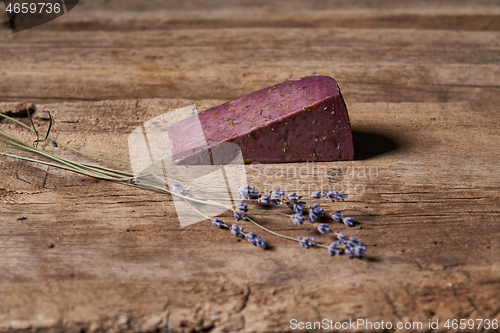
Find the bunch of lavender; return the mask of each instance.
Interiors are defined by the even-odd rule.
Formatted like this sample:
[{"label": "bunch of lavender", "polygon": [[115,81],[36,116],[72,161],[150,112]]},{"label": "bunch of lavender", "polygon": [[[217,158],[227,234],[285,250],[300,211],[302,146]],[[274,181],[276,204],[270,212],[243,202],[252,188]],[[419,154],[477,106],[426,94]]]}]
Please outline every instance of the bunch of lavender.
[{"label": "bunch of lavender", "polygon": [[[6,156],[38,163],[97,178],[127,185],[169,194],[185,201],[198,213],[207,219],[211,219],[196,208],[193,204],[215,205],[232,211],[236,221],[248,221],[269,233],[298,243],[305,248],[316,247],[322,247],[327,249],[330,255],[339,255],[343,254],[350,258],[360,257],[366,254],[366,247],[354,237],[347,239],[345,233],[337,233],[337,239],[328,246],[316,241],[316,237],[303,237],[299,235],[295,238],[281,234],[264,227],[248,215],[249,210],[263,210],[258,208],[249,208],[246,203],[240,203],[235,206],[225,205],[197,195],[182,185],[182,180],[171,185],[169,189],[159,186],[144,185],[139,178],[144,177],[154,177],[157,181],[162,178],[158,175],[147,175],[137,177],[133,174],[93,164],[75,161],[64,158],[30,145],[0,130],[0,140],[6,142],[8,147],[13,148],[43,157],[43,159],[38,159],[1,152],[0,156]],[[306,221],[311,224],[324,219],[328,216],[318,202],[308,206],[306,201],[300,201],[304,196],[293,192],[286,194],[278,188],[271,191],[260,192],[253,186],[242,186],[238,191],[240,199],[257,200],[258,204],[278,207],[287,206],[292,212],[288,214],[274,211],[264,210],[267,212],[285,216],[291,219],[295,225],[301,225]],[[242,227],[236,224],[230,225],[225,223],[219,217],[211,222],[218,228],[230,230],[235,237],[244,238],[250,243],[258,247],[266,249],[266,240],[256,235],[252,232],[245,233]],[[344,191],[336,192],[315,191],[309,196],[315,199],[325,198],[332,202],[344,201],[347,197]],[[50,139],[51,145],[56,148],[61,146],[83,155],[121,163],[130,164],[123,161],[96,156],[79,151],[51,138],[47,132],[44,139]],[[354,226],[356,220],[352,217],[346,217],[339,210],[330,214],[333,221],[343,223],[350,227]],[[318,223],[317,230],[322,236],[333,232],[328,223]],[[29,129],[39,135],[44,134],[4,114],[0,114],[1,116]],[[36,143],[44,140],[37,140]]]},{"label": "bunch of lavender", "polygon": [[357,237],[350,237],[347,241],[345,233],[337,233],[337,240],[333,242],[329,245],[328,250],[331,255],[337,254],[338,255],[345,254],[347,257],[352,258],[357,257],[361,257],[366,255],[366,247],[361,242],[357,241]]},{"label": "bunch of lavender", "polygon": [[[243,186],[238,189],[239,197],[241,199],[257,200],[258,204],[269,205],[278,207],[285,206],[289,207],[293,212],[292,214],[275,213],[290,217],[292,221],[295,225],[302,225],[307,216],[307,221],[313,223],[325,218],[327,215],[318,202],[309,207],[306,202],[300,200],[305,196],[297,195],[296,191],[286,194],[278,188],[271,191],[265,191],[261,193],[252,186]],[[330,255],[339,255],[344,254],[350,258],[360,257],[366,255],[366,247],[354,237],[349,238],[349,241],[345,239],[346,235],[343,233],[337,233],[337,240],[327,246],[315,241],[316,237],[302,237],[298,234],[296,239],[276,233],[264,227],[246,215],[249,210],[260,210],[262,209],[250,208],[244,203],[239,203],[232,209],[233,211],[235,220],[241,220],[250,221],[264,230],[286,239],[298,241],[300,245],[307,249],[314,246],[327,248]],[[231,227],[225,223],[219,218],[215,218],[212,223],[219,228],[230,229],[233,234],[238,237],[244,237],[251,243],[260,247],[265,248],[265,241],[257,236],[259,241],[254,240],[253,233],[243,234],[243,229],[235,224]],[[323,191],[315,191],[310,196],[315,199],[320,199],[324,197],[333,202],[344,201],[348,196],[342,191],[333,191],[326,193]],[[346,217],[339,211],[335,211],[330,214],[333,221],[343,223],[352,228],[355,224],[355,219],[352,217]],[[318,223],[317,228],[320,234],[324,235],[333,232],[328,223]]]}]

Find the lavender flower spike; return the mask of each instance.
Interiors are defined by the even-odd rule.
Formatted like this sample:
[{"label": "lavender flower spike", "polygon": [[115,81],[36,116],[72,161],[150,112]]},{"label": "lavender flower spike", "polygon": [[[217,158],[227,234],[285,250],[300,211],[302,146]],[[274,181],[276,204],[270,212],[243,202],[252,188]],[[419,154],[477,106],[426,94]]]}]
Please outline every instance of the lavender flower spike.
[{"label": "lavender flower spike", "polygon": [[336,235],[338,239],[338,240],[343,242],[345,240],[346,234],[344,233],[336,233]]},{"label": "lavender flower spike", "polygon": [[337,222],[342,222],[346,225],[353,228],[355,219],[354,217],[346,217],[339,211],[334,211],[336,212],[332,213],[332,219]]},{"label": "lavender flower spike", "polygon": [[317,230],[318,228],[318,231],[322,234],[331,233],[332,231],[330,227],[329,228],[328,224],[322,223],[320,225],[319,223]]},{"label": "lavender flower spike", "polygon": [[312,222],[314,222],[318,219],[322,217],[324,215],[323,210],[324,209],[320,208],[318,203],[313,205],[313,209],[312,207],[309,211],[309,215],[308,220]]},{"label": "lavender flower spike", "polygon": [[240,203],[238,204],[237,204],[234,210],[234,216],[235,220],[241,220],[239,219],[246,220],[248,219],[243,215],[247,212],[248,209],[246,204],[244,203]]},{"label": "lavender flower spike", "polygon": [[344,201],[345,198],[347,198],[347,194],[344,194],[344,191],[336,192],[338,191],[332,191],[328,193],[327,192],[326,196],[331,202],[340,201]]},{"label": "lavender flower spike", "polygon": [[255,234],[253,232],[249,232],[246,236],[246,239],[252,244],[259,247],[266,248],[266,240],[257,235],[253,235]]},{"label": "lavender flower spike", "polygon": [[355,218],[353,217],[345,217],[343,221],[345,225],[350,226],[348,227],[352,227],[354,226],[354,222]]},{"label": "lavender flower spike", "polygon": [[292,220],[295,225],[302,225],[305,217],[301,214],[295,214],[291,215],[291,217]]},{"label": "lavender flower spike", "polygon": [[[134,178],[124,178],[121,180],[133,183],[140,183],[140,181]],[[184,190],[186,193],[190,190]]]},{"label": "lavender flower spike", "polygon": [[257,200],[261,203],[266,204],[270,204],[269,194],[265,193]]},{"label": "lavender flower spike", "polygon": [[362,245],[362,243],[357,241],[355,237],[351,237],[350,240],[345,243],[344,242],[346,256],[350,258],[358,258],[366,255],[366,246]]},{"label": "lavender flower spike", "polygon": [[254,190],[255,187],[246,185],[239,188],[238,189],[238,196],[241,200],[241,198],[248,199],[257,199],[261,196],[257,190]]},{"label": "lavender flower spike", "polygon": [[285,193],[278,188],[271,192],[270,198],[271,204],[275,205],[278,207],[280,207],[281,203],[281,199],[284,197]]},{"label": "lavender flower spike", "polygon": [[237,191],[238,191],[238,197],[239,199],[244,198],[247,196],[248,191],[254,188],[255,187],[251,186],[245,185],[246,186],[239,187]]},{"label": "lavender flower spike", "polygon": [[246,238],[251,244],[256,245],[254,233],[252,232],[248,232],[250,233],[247,233],[245,237],[246,237]]},{"label": "lavender flower spike", "polygon": [[291,192],[293,193],[288,194],[288,196],[287,196],[289,201],[293,203],[297,203],[302,197],[303,196],[298,196],[297,197],[296,192]]},{"label": "lavender flower spike", "polygon": [[317,199],[321,198],[325,196],[324,191],[314,191],[311,195],[312,198],[316,198]]},{"label": "lavender flower spike", "polygon": [[292,207],[293,211],[297,214],[302,215],[304,211],[307,207],[306,206],[306,202],[296,202],[298,203],[294,203]]},{"label": "lavender flower spike", "polygon": [[299,239],[301,246],[302,246],[307,249],[312,246],[313,246],[316,239],[315,237],[306,237],[301,239],[301,238],[298,234],[297,238]]},{"label": "lavender flower spike", "polygon": [[[328,248],[330,255],[336,254],[340,254],[344,253],[349,258],[357,258],[366,255],[366,251],[367,247],[362,244],[361,242],[357,241],[357,237],[350,237],[349,240],[346,240],[346,234],[342,233],[337,233],[338,240],[333,242]],[[344,248],[340,248],[341,245]]]},{"label": "lavender flower spike", "polygon": [[332,256],[336,254],[339,255],[343,254],[343,249],[336,246],[341,245],[341,242],[337,240],[331,243],[328,248],[328,253],[329,251],[330,256]]},{"label": "lavender flower spike", "polygon": [[233,224],[231,230],[232,234],[238,237],[245,237],[244,232],[243,234],[243,229],[242,227],[238,227],[237,224]]},{"label": "lavender flower spike", "polygon": [[256,245],[261,248],[266,249],[267,245],[266,244],[266,240],[258,236],[257,235]]},{"label": "lavender flower spike", "polygon": [[282,191],[280,191],[280,188],[278,188],[274,190],[271,193],[271,199],[279,199],[284,197],[285,193]]},{"label": "lavender flower spike", "polygon": [[[172,191],[173,193],[174,191],[174,195],[177,194],[183,195],[185,196],[189,196],[188,191],[189,193],[189,189],[184,189],[182,184],[176,182],[176,183],[171,184],[170,187]],[[181,200],[185,200],[183,198],[179,197]]]},{"label": "lavender flower spike", "polygon": [[332,216],[331,214],[333,220],[337,222],[342,222],[344,217],[344,214],[341,213],[341,211],[336,211],[332,213]]},{"label": "lavender flower spike", "polygon": [[212,222],[212,224],[218,227],[219,228],[224,228],[229,229],[228,225],[221,220],[223,219],[215,218]]}]

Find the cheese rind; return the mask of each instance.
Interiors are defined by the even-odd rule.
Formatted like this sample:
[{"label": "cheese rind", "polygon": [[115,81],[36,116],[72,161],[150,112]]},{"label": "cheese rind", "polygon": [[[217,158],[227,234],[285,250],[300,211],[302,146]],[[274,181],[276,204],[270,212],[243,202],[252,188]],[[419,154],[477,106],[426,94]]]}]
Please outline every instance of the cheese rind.
[{"label": "cheese rind", "polygon": [[[240,147],[245,162],[273,163],[286,162],[352,160],[354,156],[352,134],[348,113],[338,85],[333,78],[325,76],[310,76],[281,83],[252,93],[246,96],[215,107],[183,120],[169,128],[169,136],[173,144],[173,164],[206,164],[213,150],[219,147],[219,151],[224,151],[222,143],[233,143]],[[205,137],[190,134],[190,129],[197,115]]]}]

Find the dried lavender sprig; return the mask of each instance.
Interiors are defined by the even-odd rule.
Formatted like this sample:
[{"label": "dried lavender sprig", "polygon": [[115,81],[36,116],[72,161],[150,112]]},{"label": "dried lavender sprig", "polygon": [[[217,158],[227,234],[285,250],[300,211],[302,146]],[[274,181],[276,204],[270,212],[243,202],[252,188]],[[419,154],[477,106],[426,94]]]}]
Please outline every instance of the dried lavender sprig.
[{"label": "dried lavender sprig", "polygon": [[[300,245],[306,248],[306,249],[313,246],[320,247],[322,247],[329,250],[329,246],[316,242],[316,238],[314,237],[309,237],[301,238],[298,234],[297,239],[277,233],[264,227],[252,219],[252,218],[248,217],[249,222],[250,221],[260,228],[270,233],[280,237],[294,241],[299,241]],[[364,250],[366,250],[366,247],[364,247]]]},{"label": "dried lavender sprig", "polygon": [[[156,191],[164,193],[168,193],[186,199],[188,197],[181,193],[175,193],[172,191],[157,186],[147,185],[146,187],[142,186],[136,182],[127,181],[122,178],[123,175],[130,175],[129,173],[91,164],[87,163],[73,161],[57,156],[45,151],[28,145],[12,137],[1,131],[0,134],[5,137],[0,137],[0,139],[7,142],[15,148],[41,155],[54,161],[55,162],[51,162],[5,153],[0,153],[0,155],[7,156],[55,167],[96,178],[120,183]],[[202,203],[206,203],[203,201],[192,198],[191,201]],[[221,206],[218,202],[213,204]]]},{"label": "dried lavender sprig", "polygon": [[[181,190],[174,193],[171,192],[162,188],[158,188],[159,191],[174,194],[179,197],[186,199],[189,199],[190,201],[202,203],[207,203],[207,201],[203,200],[195,200],[195,199],[188,196],[184,196],[185,192]],[[268,229],[263,227],[255,221],[251,220],[252,222],[260,227],[265,230],[280,237],[281,237],[293,240],[293,238],[276,233]],[[215,204],[222,207],[226,207],[225,206],[215,202],[210,203]],[[317,243],[313,245],[324,247],[326,247],[324,245]],[[244,211],[246,210],[242,207],[239,209]],[[241,210],[239,213],[238,211],[234,213],[241,214]],[[35,162],[41,162],[38,160],[33,160]],[[28,160],[32,160],[32,159],[25,158]],[[199,212],[198,210],[197,210],[193,207],[195,210]],[[208,218],[207,216],[203,214],[204,216]],[[60,167],[62,166],[54,165]],[[6,154],[4,155],[8,155],[10,154]]]},{"label": "dried lavender sprig", "polygon": [[233,224],[231,228],[231,233],[236,236],[239,237],[245,237],[245,234],[243,232],[243,227],[239,227],[237,224]]},{"label": "dried lavender sprig", "polygon": [[[180,191],[176,193],[159,187],[157,188],[151,187],[148,189],[153,189],[162,192],[171,193],[169,194],[175,195],[184,199],[188,199],[187,202],[191,201],[205,204],[210,203],[210,204],[228,208],[228,207],[219,203],[215,202],[209,202],[212,200],[200,200],[185,195]],[[296,239],[277,233],[262,226],[258,223],[252,219],[247,217],[247,219],[259,227],[268,232],[277,236],[291,240],[297,241]],[[301,245],[305,242],[310,246],[314,245],[315,246],[329,248],[324,245],[319,243],[314,242],[315,238],[309,238],[304,241],[299,239]],[[206,218],[210,219],[209,217],[202,213],[193,206],[191,205],[192,208]],[[29,160],[40,163],[44,163],[44,161],[37,160],[28,158],[23,159]],[[57,167],[64,168],[63,166],[59,165],[55,165],[51,163],[46,162],[46,164],[53,165]],[[353,252],[355,256],[359,253],[359,249]],[[5,153],[1,155],[9,156],[12,154],[5,154]],[[68,168],[68,170],[78,172],[69,168]],[[239,208],[244,211],[244,208]],[[100,168],[97,165],[96,168]],[[18,156],[12,155],[14,157]]]},{"label": "dried lavender sprig", "polygon": [[266,244],[266,240],[257,235],[256,235],[252,232],[247,233],[243,232],[243,227],[241,227],[236,224],[234,224],[230,227],[219,218],[215,218],[212,222],[212,224],[220,228],[225,229],[230,229],[232,234],[236,236],[237,237],[246,238],[248,242],[258,247],[260,247],[264,249],[267,247]]},{"label": "dried lavender sprig", "polygon": [[[109,180],[120,182],[125,182],[122,178],[117,179],[115,175],[127,175],[130,173],[115,170],[95,165],[67,160],[45,152],[41,150],[35,150],[34,152],[48,157],[63,163],[67,164],[71,163],[71,167],[66,167],[63,165],[56,165],[52,163],[45,162],[47,164],[53,165],[57,167],[99,178]],[[149,186],[146,188],[172,194],[190,201],[207,204],[207,203],[223,207],[226,206],[219,203],[213,202],[209,202],[205,200],[200,200],[184,195],[188,193],[177,191],[181,193],[174,193],[163,188],[153,186]],[[263,227],[255,221],[251,220],[255,224],[269,232],[281,237],[292,239],[291,237],[281,235]],[[23,159],[34,161],[32,162],[45,163],[39,160],[25,158]],[[82,154],[90,156],[90,155],[71,148],[72,147],[66,147]],[[18,158],[23,158],[13,155],[4,153],[3,156],[10,156]],[[277,191],[283,199],[284,193],[276,190],[274,192],[275,195]],[[318,242],[313,245],[324,247],[326,247]],[[274,202],[279,205],[282,200],[274,199],[279,201]],[[130,163],[117,160],[119,162],[128,164]],[[85,168],[85,171],[82,171],[78,168]],[[102,158],[107,160],[113,160],[115,159]],[[98,156],[91,155],[91,156],[99,158]],[[19,149],[27,148],[25,146]],[[95,172],[104,172],[99,174]],[[152,176],[158,176],[157,174]],[[135,185],[138,187],[144,187]]]},{"label": "dried lavender sprig", "polygon": [[239,188],[238,189],[238,198],[243,199],[241,198],[248,199],[259,199],[261,196],[257,189],[256,191],[254,186],[250,186],[246,185]]},{"label": "dried lavender sprig", "polygon": [[[9,147],[41,155],[54,161],[55,162],[49,162],[6,153],[0,153],[0,155],[5,156],[13,157],[18,159],[30,161],[63,169],[105,180],[123,182],[121,176],[105,171],[90,167],[86,164],[72,161],[65,159],[24,143],[19,143],[11,141],[1,136],[0,139],[8,143],[7,147]],[[7,136],[6,134],[0,131],[0,135]]]},{"label": "dried lavender sprig", "polygon": [[252,232],[250,232],[246,234],[246,239],[252,244],[256,246],[261,247],[264,249],[266,248],[266,240],[257,235],[253,235],[255,234]]},{"label": "dried lavender sprig", "polygon": [[320,233],[322,234],[331,233],[333,232],[329,225],[324,223],[320,223],[317,228]]},{"label": "dried lavender sprig", "polygon": [[313,206],[309,211],[309,215],[308,220],[312,222],[314,222],[320,218],[324,215],[324,210],[318,206],[320,206],[319,202],[313,205]]},{"label": "dried lavender sprig", "polygon": [[[138,187],[145,188],[122,178],[124,176],[134,177],[129,173],[91,164],[88,163],[78,162],[66,159],[29,145],[1,131],[0,132],[0,140],[5,141],[8,145],[10,147],[40,155],[54,161],[52,162],[5,153],[0,153],[1,155],[42,164],[66,170],[96,178]],[[170,191],[165,189],[152,186],[148,186],[147,189],[173,194]],[[84,155],[95,157],[97,156],[85,153],[72,149],[73,150]],[[19,123],[18,121],[1,114],[0,115]],[[101,158],[103,159],[116,161],[113,159]],[[22,126],[27,127],[25,124],[20,123]]]},{"label": "dried lavender sprig", "polygon": [[215,218],[212,222],[212,224],[218,227],[218,228],[225,229],[229,229],[229,226],[219,218]]},{"label": "dried lavender sprig", "polygon": [[[135,177],[135,175],[128,172],[113,169],[98,165],[82,162],[77,162],[62,158],[58,156],[48,153],[41,149],[36,148],[29,151],[43,156],[56,161],[65,165],[58,165],[53,163],[5,153],[0,153],[0,155],[7,156],[15,158],[56,167],[70,171],[101,179],[119,182],[123,184],[122,179],[111,179],[105,175],[119,178],[124,176],[129,177]],[[45,135],[53,146],[60,146],[82,155],[98,159],[121,163],[121,164],[130,165],[132,164],[129,162],[117,159],[104,157],[81,151],[58,141],[44,132],[38,131],[38,135]],[[0,130],[0,139],[10,144],[16,143],[15,148],[28,151],[27,147],[31,147],[24,142],[13,137]],[[9,120],[37,134],[37,130],[11,117],[1,113],[0,116]],[[148,186],[148,189],[172,194],[167,190],[153,186]],[[187,183],[197,188],[198,185],[189,183],[170,174],[170,178]],[[160,180],[167,184],[164,178],[157,175],[151,174]],[[212,188],[217,187],[226,188],[226,186],[211,185]],[[137,177],[138,178],[151,175],[142,175]]]},{"label": "dried lavender sprig", "polygon": [[332,219],[337,222],[342,222],[346,225],[350,227],[353,227],[355,224],[355,218],[353,217],[345,217],[344,214],[339,211],[336,211],[332,213]]},{"label": "dried lavender sprig", "polygon": [[337,255],[345,254],[349,258],[359,258],[366,255],[367,247],[359,241],[358,242],[356,237],[350,237],[347,241],[345,233],[337,233],[337,240],[333,242],[329,245],[328,250],[330,255],[339,254]]},{"label": "dried lavender sprig", "polygon": [[[358,242],[356,237],[351,237],[346,242],[344,233],[337,233],[338,240],[327,246],[316,242],[316,237],[308,237],[302,238],[298,235],[297,238],[301,246],[305,247],[306,249],[313,246],[322,247],[328,249],[330,255],[345,253],[347,257],[351,258],[365,256],[367,247]],[[247,218],[256,225],[265,230],[281,237],[293,240],[293,238],[278,234],[262,226],[250,218]],[[347,225],[355,219],[351,217],[346,217],[337,210],[332,216],[339,217],[347,221]],[[332,232],[331,228],[326,224],[319,224],[318,229],[322,234],[325,233]],[[313,207],[313,213],[317,215],[323,213],[323,209],[319,208],[319,204],[315,204]],[[289,216],[293,218],[298,218],[299,214]],[[337,245],[343,245],[345,248],[337,248]]]},{"label": "dried lavender sprig", "polygon": [[309,237],[301,238],[301,237],[299,234],[297,237],[300,243],[300,245],[307,249],[317,244],[315,242],[316,240],[316,238],[314,237]]},{"label": "dried lavender sprig", "polygon": [[332,191],[328,193],[327,192],[326,196],[331,202],[340,201],[344,201],[345,198],[347,198],[347,194],[344,193],[344,191],[336,192],[338,191]]},{"label": "dried lavender sprig", "polygon": [[344,224],[350,227],[353,227],[355,225],[354,220],[355,222],[355,218],[353,217],[345,217],[343,220]]},{"label": "dried lavender sprig", "polygon": [[126,177],[128,178],[124,178],[121,180],[133,183],[140,183],[140,181],[138,179],[134,178],[130,178]]},{"label": "dried lavender sprig", "polygon": [[[248,208],[251,210],[256,210],[265,211],[271,213],[289,216],[292,220],[295,225],[302,225],[305,218],[304,213],[307,209],[306,202],[298,201],[303,197],[297,195],[295,191],[285,196],[284,193],[277,189],[272,192],[279,192],[279,196],[285,197],[289,200],[284,200],[287,205],[293,210],[296,214],[290,215],[277,212],[271,212],[267,210],[258,209],[252,208]],[[319,208],[319,204],[315,204],[311,209],[312,211],[312,215],[310,212],[308,220],[314,222],[325,214],[323,208]],[[269,195],[266,192],[258,201],[262,203],[270,203]],[[310,196],[319,197],[324,196],[324,191],[316,191]],[[318,227],[320,232],[326,233],[328,229],[324,227]],[[346,222],[350,224],[352,218],[346,218]],[[243,187],[238,190],[243,191],[247,190],[247,187]],[[249,189],[254,189],[256,186],[248,186]],[[277,197],[278,195],[274,196]]]},{"label": "dried lavender sprig", "polygon": [[[283,202],[298,215],[303,215],[306,210],[307,212],[307,202],[299,201],[303,196],[298,196],[296,192],[292,192],[287,195],[278,188],[270,193],[270,196],[266,193],[257,201],[266,204],[274,204],[279,207]],[[348,196],[342,191],[338,192],[336,191],[332,191],[325,194],[325,191],[314,191],[311,195],[311,197],[316,198],[326,197],[331,201],[343,201]],[[319,218],[321,218],[324,214],[323,209],[319,208],[319,204],[314,204],[312,208],[309,209],[309,221],[314,222]],[[349,226],[353,226],[354,218],[347,217],[344,223]],[[344,221],[343,217],[341,221]]]},{"label": "dried lavender sprig", "polygon": [[305,202],[300,201],[293,204],[292,209],[296,214],[299,214],[301,215],[305,212],[303,211],[307,211],[307,209],[306,202]]},{"label": "dried lavender sprig", "polygon": [[303,196],[299,196],[295,193],[297,192],[292,192],[288,194],[287,197],[289,201],[289,202],[293,203],[297,203],[302,197]]},{"label": "dried lavender sprig", "polygon": [[[322,247],[327,249],[331,255],[336,254],[340,254],[344,253],[350,258],[356,257],[360,257],[366,255],[366,246],[362,245],[361,242],[357,242],[356,238],[352,237],[347,241],[344,242],[345,234],[339,232],[337,235],[339,239],[328,246],[316,242],[316,237],[311,237],[301,238],[297,235],[297,239],[287,236],[278,233],[266,228],[255,221],[251,217],[245,216],[248,220],[260,228],[270,233],[283,238],[296,241],[298,240],[300,244],[306,248],[313,246]],[[210,218],[199,211],[191,205],[195,210],[207,218]],[[337,245],[344,245],[344,249],[335,247]],[[338,214],[343,217],[339,210],[333,214],[335,215]],[[241,233],[242,233],[246,236],[242,231],[242,227],[237,229]],[[251,238],[250,242],[253,244],[254,240]],[[246,209],[242,209],[246,214]],[[236,213],[236,209],[231,209]],[[315,208],[319,207],[319,203]]]},{"label": "dried lavender sprig", "polygon": [[278,188],[274,190],[273,190],[270,195],[270,200],[271,204],[275,205],[278,207],[282,206],[281,205],[282,199],[284,198],[285,194],[285,193]]},{"label": "dried lavender sprig", "polygon": [[[184,200],[184,197],[190,197],[189,191],[190,191],[189,189],[185,188],[183,188],[183,185],[179,183],[174,183],[170,185],[170,187],[174,194],[182,200]],[[180,196],[181,194],[182,196],[182,197]]]},{"label": "dried lavender sprig", "polygon": [[270,204],[271,202],[269,196],[269,194],[265,193],[263,194],[262,194],[260,198],[259,197],[258,202],[265,204]]},{"label": "dried lavender sprig", "polygon": [[302,225],[305,218],[305,216],[300,214],[294,214],[290,216],[292,220],[295,225]]},{"label": "dried lavender sprig", "polygon": [[[269,233],[285,239],[296,241],[296,239],[279,233],[273,231],[263,226],[248,216],[245,216],[245,219],[251,222],[255,225]],[[226,206],[210,200],[205,201],[211,204],[216,204],[221,207],[225,207],[225,208],[233,211],[233,213],[237,213],[236,209],[231,207]],[[192,205],[188,202],[193,209],[203,216],[209,219],[211,218],[202,213],[198,210]],[[279,214],[289,216],[288,214],[277,213],[275,214]],[[192,200],[192,197],[187,199]]]},{"label": "dried lavender sprig", "polygon": [[325,196],[325,192],[323,191],[314,191],[311,195],[311,197],[317,199],[321,198]]},{"label": "dried lavender sprig", "polygon": [[[219,218],[215,218],[212,222],[212,224],[219,228],[223,229],[227,229],[231,230],[231,233],[237,237],[246,238],[251,244],[255,245],[264,249],[266,248],[266,240],[256,235],[252,232],[248,233],[243,232],[243,227],[239,227],[236,223],[230,226],[224,222]],[[197,212],[205,218],[210,219],[208,216],[197,209],[189,202],[187,203]]]},{"label": "dried lavender sprig", "polygon": [[[25,157],[6,153],[0,153],[0,155],[19,159],[56,167],[62,169],[82,174],[92,177],[100,179],[118,182],[123,184],[132,185],[140,182],[136,179],[144,176],[142,175],[134,179],[135,175],[128,172],[108,168],[101,166],[83,162],[78,162],[70,160],[54,155],[36,147],[32,147],[24,142],[13,137],[0,130],[0,140],[4,141],[8,144],[7,147],[11,147],[40,155],[50,159],[60,164]],[[43,132],[37,134],[45,134],[46,138],[50,139],[52,145],[60,145],[77,153],[86,156],[103,160],[111,161],[129,165],[131,163],[121,160],[99,156],[78,150],[56,140]],[[11,117],[4,114],[0,114],[1,117],[6,118],[36,133],[36,130]],[[148,185],[146,189],[173,194],[168,190],[154,186]],[[170,175],[170,178],[185,182],[187,182],[179,179],[174,176]],[[160,177],[152,175],[166,183],[165,179]],[[143,185],[137,187],[146,188]],[[124,175],[128,178],[123,179]],[[132,181],[127,180],[132,178]]]},{"label": "dried lavender sprig", "polygon": [[246,220],[247,220],[247,217],[245,215],[248,210],[247,206],[248,205],[244,203],[240,203],[236,205],[233,211],[235,220],[241,220],[239,219]]},{"label": "dried lavender sprig", "polygon": [[331,243],[328,248],[328,254],[329,252],[330,256],[337,255],[342,255],[344,252],[345,251],[341,248],[340,248],[336,246],[341,246],[342,243],[338,240]]},{"label": "dried lavender sprig", "polygon": [[[302,196],[298,196],[295,191],[287,195],[288,201],[284,201],[290,208],[294,210],[295,214],[291,215],[288,215],[292,220],[295,225],[302,225],[304,218],[304,211],[307,207],[305,202],[298,202]],[[310,222],[314,222],[324,215],[324,210],[321,208],[319,208],[319,204],[315,204],[309,211],[309,215],[308,219]],[[332,214],[332,218],[338,222],[342,222],[351,227],[354,226],[354,217],[346,217],[338,211],[337,211]],[[344,192],[333,192],[335,191],[327,193],[328,198],[333,198],[333,196],[338,195],[340,200],[344,200],[343,199],[348,196],[342,193]],[[324,196],[324,191],[316,191],[310,196],[317,198]],[[323,233],[327,233],[329,228],[326,224],[328,228],[327,230],[324,226],[318,226],[318,230]],[[264,199],[267,200],[267,197]]]}]

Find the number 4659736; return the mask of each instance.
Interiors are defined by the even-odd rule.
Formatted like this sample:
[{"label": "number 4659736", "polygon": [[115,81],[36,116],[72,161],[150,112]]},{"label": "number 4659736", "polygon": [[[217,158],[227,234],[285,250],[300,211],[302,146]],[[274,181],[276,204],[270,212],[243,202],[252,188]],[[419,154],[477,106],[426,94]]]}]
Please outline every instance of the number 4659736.
[{"label": "number 4659736", "polygon": [[6,12],[11,13],[19,14],[21,13],[25,14],[29,13],[33,14],[37,13],[40,14],[44,13],[48,14],[55,13],[57,14],[61,12],[61,3],[46,3],[40,2],[38,3],[32,2],[30,3],[9,3],[6,8]]},{"label": "number 4659736", "polygon": [[489,320],[491,319],[454,319],[452,320],[448,319],[444,325],[445,328],[454,330],[459,329],[488,329],[486,330],[493,329],[499,329],[499,324],[497,319]]}]

